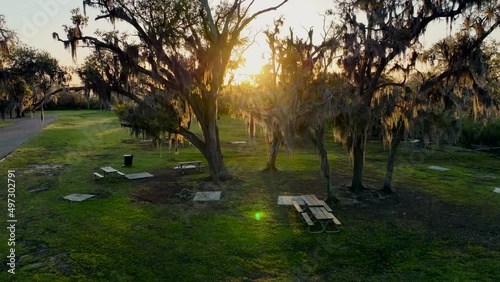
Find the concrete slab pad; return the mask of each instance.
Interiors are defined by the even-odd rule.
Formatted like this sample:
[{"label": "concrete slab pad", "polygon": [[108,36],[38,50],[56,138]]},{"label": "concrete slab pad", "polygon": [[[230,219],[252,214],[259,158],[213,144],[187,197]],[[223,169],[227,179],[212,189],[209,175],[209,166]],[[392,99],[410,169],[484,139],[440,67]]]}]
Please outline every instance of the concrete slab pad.
[{"label": "concrete slab pad", "polygon": [[302,196],[278,196],[278,206],[290,206],[292,205],[292,201],[296,201],[299,205],[305,205],[305,203],[301,197]]},{"label": "concrete slab pad", "polygon": [[194,197],[193,200],[194,201],[219,201],[221,196],[221,191],[213,191],[209,192],[197,192]]},{"label": "concrete slab pad", "polygon": [[498,193],[500,193],[500,188],[499,187],[495,187],[495,190],[494,188],[493,192]]},{"label": "concrete slab pad", "polygon": [[426,167],[429,169],[443,172],[445,171],[449,171],[450,169],[438,166],[428,166],[430,167]]},{"label": "concrete slab pad", "polygon": [[147,178],[153,177],[153,175],[149,173],[145,172],[141,172],[143,173],[126,174],[124,175],[127,179],[132,180]]},{"label": "concrete slab pad", "polygon": [[233,141],[229,143],[233,144],[245,144],[248,142],[244,141]]},{"label": "concrete slab pad", "polygon": [[489,175],[477,174],[473,174],[475,175],[469,174],[471,176],[481,179],[495,180],[497,178],[494,176]]},{"label": "concrete slab pad", "polygon": [[89,199],[95,196],[96,195],[88,194],[70,194],[72,195],[65,196],[64,199],[74,202],[81,202],[85,200]]}]

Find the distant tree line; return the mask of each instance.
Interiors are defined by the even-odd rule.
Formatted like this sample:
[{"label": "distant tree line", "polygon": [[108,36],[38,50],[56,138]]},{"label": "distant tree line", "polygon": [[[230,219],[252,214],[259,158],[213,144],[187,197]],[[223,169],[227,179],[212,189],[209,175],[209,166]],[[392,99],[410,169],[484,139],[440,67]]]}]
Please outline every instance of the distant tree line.
[{"label": "distant tree line", "polygon": [[0,113],[3,120],[8,114],[11,118],[24,116],[25,111],[34,111],[44,105],[54,93],[54,91],[61,92],[58,88],[66,86],[71,79],[70,70],[59,65],[58,61],[51,56],[48,52],[39,50],[28,46],[20,42],[17,38],[16,34],[7,27],[5,17],[0,15]]}]

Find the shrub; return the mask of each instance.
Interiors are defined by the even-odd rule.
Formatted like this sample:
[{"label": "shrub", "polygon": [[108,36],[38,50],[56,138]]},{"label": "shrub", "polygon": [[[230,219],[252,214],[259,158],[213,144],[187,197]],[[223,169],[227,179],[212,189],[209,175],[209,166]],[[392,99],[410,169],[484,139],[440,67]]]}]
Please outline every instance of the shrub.
[{"label": "shrub", "polygon": [[496,147],[500,146],[500,119],[495,120],[497,121],[485,123],[480,121],[466,121],[463,123],[462,132],[460,140],[460,144],[465,147],[470,148],[474,146],[487,146]]},{"label": "shrub", "polygon": [[171,129],[176,127],[179,119],[174,108],[167,101],[163,101],[164,97],[146,97],[141,105],[125,103],[116,104],[113,108],[119,119],[122,125],[122,126],[130,128],[130,133],[137,137],[142,134],[145,134],[153,139],[155,145],[160,144],[163,135]]}]

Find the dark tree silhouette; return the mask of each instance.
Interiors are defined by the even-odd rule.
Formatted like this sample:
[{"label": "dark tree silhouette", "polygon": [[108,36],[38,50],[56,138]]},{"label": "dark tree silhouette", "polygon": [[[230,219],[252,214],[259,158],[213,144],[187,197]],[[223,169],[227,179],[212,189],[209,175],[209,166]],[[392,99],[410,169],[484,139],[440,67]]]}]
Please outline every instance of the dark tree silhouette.
[{"label": "dark tree silhouette", "polygon": [[[342,126],[344,130],[341,138],[353,160],[353,174],[351,186],[351,190],[357,192],[363,189],[363,169],[366,139],[372,118],[370,109],[377,92],[386,87],[401,83],[386,83],[380,78],[391,73],[398,73],[404,81],[410,70],[413,69],[418,58],[419,39],[426,31],[430,23],[442,19],[446,20],[451,26],[461,14],[475,29],[479,38],[487,36],[498,26],[500,17],[498,1],[457,0],[421,1],[417,3],[411,0],[399,1],[380,1],[350,0],[338,2],[338,14],[341,19],[341,23],[337,27],[342,36],[342,53],[338,63],[344,71],[345,75],[357,88],[356,93],[344,115],[341,119],[349,124]],[[437,83],[456,72],[453,68],[429,80],[423,85],[421,91]],[[469,51],[465,50],[458,58],[466,57]]]},{"label": "dark tree silhouette", "polygon": [[[127,0],[118,1],[96,0],[84,0],[84,6],[98,9],[102,12],[95,20],[107,19],[113,21],[118,20],[127,24],[137,34],[133,41],[116,34],[98,37],[84,35],[82,31],[86,18],[76,13],[73,19],[73,26],[64,28],[68,39],[62,39],[54,32],[53,37],[61,41],[74,52],[79,42],[90,44],[98,49],[107,49],[113,53],[121,67],[121,87],[124,92],[130,92],[133,96],[132,86],[140,82],[137,77],[146,77],[148,81],[140,86],[147,88],[152,85],[163,90],[163,95],[170,95],[172,104],[183,119],[189,119],[192,113],[200,124],[203,134],[199,136],[180,124],[168,131],[183,135],[187,140],[197,147],[207,160],[211,177],[216,180],[224,180],[229,176],[225,168],[221,152],[217,120],[217,96],[222,89],[228,69],[235,66],[233,52],[235,47],[244,43],[242,32],[255,18],[262,14],[279,8],[289,0],[284,0],[278,5],[252,13],[250,11],[254,1],[245,6],[246,0],[235,0],[231,2],[223,2],[214,9],[210,5],[208,0],[190,1],[151,1],[141,0],[137,1]],[[185,112],[176,105],[177,97],[189,105],[189,111]]]}]

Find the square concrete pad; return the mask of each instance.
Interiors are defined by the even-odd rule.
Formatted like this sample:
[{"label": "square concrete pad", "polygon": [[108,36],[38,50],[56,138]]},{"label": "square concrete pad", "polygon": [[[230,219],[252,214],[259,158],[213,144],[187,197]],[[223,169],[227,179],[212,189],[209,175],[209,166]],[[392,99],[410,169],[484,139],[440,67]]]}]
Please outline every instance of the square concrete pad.
[{"label": "square concrete pad", "polygon": [[96,195],[86,194],[73,194],[66,196],[63,198],[73,202],[80,202],[86,200],[95,196]]},{"label": "square concrete pad", "polygon": [[214,191],[212,192],[198,192],[196,193],[194,199],[193,197],[193,201],[219,201],[221,196],[221,191]]},{"label": "square concrete pad", "polygon": [[495,187],[495,190],[494,188],[493,192],[498,193],[500,193],[500,188],[499,187]]},{"label": "square concrete pad", "polygon": [[470,175],[472,176],[480,179],[484,179],[495,180],[496,178],[495,176],[487,175],[480,174],[476,174],[474,175]]},{"label": "square concrete pad", "polygon": [[141,172],[143,173],[126,174],[125,176],[126,178],[131,180],[147,178],[153,177],[153,175],[149,173],[145,172]]},{"label": "square concrete pad", "polygon": [[290,206],[292,205],[292,201],[296,201],[299,205],[305,205],[305,204],[301,196],[278,196],[278,203],[276,203],[280,206]]},{"label": "square concrete pad", "polygon": [[434,170],[439,171],[445,172],[443,171],[449,171],[450,169],[445,168],[437,166],[430,166],[426,168]]}]

